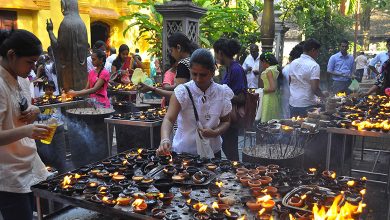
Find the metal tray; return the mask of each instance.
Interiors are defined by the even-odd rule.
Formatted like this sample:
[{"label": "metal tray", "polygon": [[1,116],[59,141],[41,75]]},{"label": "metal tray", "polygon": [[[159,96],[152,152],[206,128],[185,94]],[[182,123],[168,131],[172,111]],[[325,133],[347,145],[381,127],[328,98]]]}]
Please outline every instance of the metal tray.
[{"label": "metal tray", "polygon": [[[292,206],[288,204],[288,200],[295,194],[298,193],[299,195],[299,192],[304,190],[306,191],[310,190],[314,188],[314,186],[307,185],[303,185],[296,188],[295,188],[284,196],[282,200],[282,204],[286,207],[297,210],[308,212],[312,212],[313,211],[304,208],[308,206],[304,206],[303,208]],[[334,192],[330,189],[324,187],[320,187],[316,186],[319,190],[326,192],[333,195],[337,195],[338,194]],[[342,202],[343,202],[343,200],[339,201]]]},{"label": "metal tray", "polygon": [[[187,179],[182,182],[174,182],[175,185],[182,185],[195,186],[193,187],[200,186],[206,186],[210,184],[216,177],[217,176],[215,172],[210,171],[205,168],[201,168],[198,170],[208,174],[208,177],[205,182],[199,184],[195,183],[194,183],[192,179]],[[147,174],[147,176],[155,179],[155,180],[159,179],[163,179],[168,178],[163,172],[163,170],[164,166],[160,166],[155,168]]]}]

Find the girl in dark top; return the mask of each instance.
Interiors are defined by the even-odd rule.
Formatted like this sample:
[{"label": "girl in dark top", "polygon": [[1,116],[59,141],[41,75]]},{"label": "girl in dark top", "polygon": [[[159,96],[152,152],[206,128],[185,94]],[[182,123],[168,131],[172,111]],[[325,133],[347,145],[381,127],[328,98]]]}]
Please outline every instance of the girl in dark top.
[{"label": "girl in dark top", "polygon": [[111,68],[111,76],[112,74],[111,80],[115,81],[116,82],[121,83],[121,79],[123,74],[128,74],[130,79],[133,72],[135,68],[140,68],[142,67],[142,63],[136,56],[132,54],[130,58],[129,55],[129,48],[126,44],[122,44],[119,48],[119,53],[117,57],[113,62]]},{"label": "girl in dark top", "polygon": [[178,85],[183,84],[190,81],[190,57],[193,51],[199,47],[188,38],[185,34],[178,32],[173,34],[168,38],[169,53],[174,59],[179,61],[177,66],[175,82],[173,86],[169,87],[165,87],[164,89],[157,88],[143,84],[142,85],[142,91],[145,92],[152,91],[156,93],[169,99],[173,93],[173,89]]},{"label": "girl in dark top", "polygon": [[[241,48],[240,44],[237,40],[233,39],[221,38],[215,42],[213,46],[217,62],[225,67],[225,71],[223,75],[222,84],[227,84],[235,94],[231,103],[241,105],[245,103],[245,93],[247,89],[247,85],[245,71],[239,63],[232,58],[237,54],[238,54]],[[238,129],[232,124],[230,127],[222,136],[223,141],[222,145],[222,149],[226,155],[227,159],[237,161],[239,160],[238,149]]]}]

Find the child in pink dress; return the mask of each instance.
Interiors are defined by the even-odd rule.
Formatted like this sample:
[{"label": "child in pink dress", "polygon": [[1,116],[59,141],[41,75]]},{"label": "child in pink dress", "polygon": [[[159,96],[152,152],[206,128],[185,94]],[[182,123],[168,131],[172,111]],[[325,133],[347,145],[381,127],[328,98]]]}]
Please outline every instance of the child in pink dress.
[{"label": "child in pink dress", "polygon": [[85,89],[78,91],[71,90],[67,93],[72,96],[81,96],[88,95],[96,100],[98,104],[105,108],[110,108],[110,102],[107,93],[107,89],[110,76],[109,72],[104,68],[106,57],[106,55],[104,51],[98,49],[94,50],[91,56],[93,65],[96,69],[93,69],[89,72],[88,79]]}]

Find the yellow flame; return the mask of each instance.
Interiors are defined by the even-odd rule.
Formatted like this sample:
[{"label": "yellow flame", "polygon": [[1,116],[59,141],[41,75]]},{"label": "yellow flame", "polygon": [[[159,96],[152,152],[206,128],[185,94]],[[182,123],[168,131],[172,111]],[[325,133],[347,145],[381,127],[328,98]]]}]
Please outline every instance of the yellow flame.
[{"label": "yellow flame", "polygon": [[305,200],[307,196],[305,193],[303,196],[302,194],[301,198],[300,196],[301,200]]},{"label": "yellow flame", "polygon": [[71,181],[72,175],[66,175],[63,180],[62,185],[63,186],[70,185],[71,183]]},{"label": "yellow flame", "polygon": [[267,195],[257,198],[257,203],[263,203],[268,201],[272,199],[273,198],[269,195]]},{"label": "yellow flame", "polygon": [[223,182],[221,181],[217,181],[215,184],[219,187],[221,188],[223,186]]},{"label": "yellow flame", "polygon": [[143,150],[144,149],[140,148],[137,150],[138,154],[141,154]]},{"label": "yellow flame", "polygon": [[238,220],[246,220],[247,218],[245,214],[242,214],[244,215],[240,215],[242,216],[237,219]]},{"label": "yellow flame", "polygon": [[219,206],[217,202],[213,202],[212,205],[213,210],[214,209],[218,209],[219,207]]},{"label": "yellow flame", "polygon": [[102,198],[103,203],[104,202],[108,201],[109,198],[105,196]]},{"label": "yellow flame", "polygon": [[231,213],[227,208],[224,213],[228,216],[230,217],[231,215]]},{"label": "yellow flame", "polygon": [[357,214],[362,213],[363,209],[367,205],[360,201],[359,206],[357,206],[353,205],[348,202],[343,203],[343,204],[340,208],[339,206],[341,201],[343,197],[343,194],[336,196],[330,208],[326,211],[326,209],[323,205],[320,209],[317,204],[314,204],[313,210],[314,220],[353,220],[353,214]]},{"label": "yellow flame", "polygon": [[344,92],[340,92],[336,94],[336,97],[346,97],[346,93]]},{"label": "yellow flame", "polygon": [[360,192],[360,194],[364,196],[366,193],[366,189],[362,189]]},{"label": "yellow flame", "polygon": [[76,173],[74,177],[76,179],[78,179],[82,176]]},{"label": "yellow flame", "polygon": [[144,200],[142,199],[136,199],[132,204],[133,207],[137,207],[141,205],[143,202],[144,204]]},{"label": "yellow flame", "polygon": [[125,165],[129,162],[127,160],[123,160],[122,165]]},{"label": "yellow flame", "polygon": [[103,187],[105,186],[99,188],[99,192],[102,192],[107,190],[107,187]]},{"label": "yellow flame", "polygon": [[352,181],[348,181],[347,184],[350,188],[351,187],[355,185],[355,181],[351,180]]},{"label": "yellow flame", "polygon": [[335,172],[331,174],[331,178],[334,179],[336,178],[336,173]]},{"label": "yellow flame", "polygon": [[202,204],[199,209],[198,212],[202,213],[206,212],[208,207],[207,204]]},{"label": "yellow flame", "polygon": [[233,163],[233,166],[237,166],[238,164],[238,162],[237,161],[233,161],[232,165]]},{"label": "yellow flame", "polygon": [[361,180],[363,181],[367,181],[367,178],[366,177],[362,177]]},{"label": "yellow flame", "polygon": [[292,214],[289,214],[289,219],[291,220],[295,220],[295,219]]},{"label": "yellow flame", "polygon": [[[160,193],[158,194],[159,198],[164,198],[166,196],[162,193]],[[189,198],[189,200],[190,200],[190,199]]]},{"label": "yellow flame", "polygon": [[263,208],[258,212],[258,216],[261,216],[266,210],[267,209]]},{"label": "yellow flame", "polygon": [[309,168],[309,171],[312,173],[316,172],[318,170],[315,168]]}]

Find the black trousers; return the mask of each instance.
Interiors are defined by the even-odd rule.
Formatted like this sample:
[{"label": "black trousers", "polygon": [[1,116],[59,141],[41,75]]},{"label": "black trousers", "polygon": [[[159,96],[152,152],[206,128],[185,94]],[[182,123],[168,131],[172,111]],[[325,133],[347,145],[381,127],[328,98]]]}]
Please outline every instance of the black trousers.
[{"label": "black trousers", "polygon": [[34,202],[34,197],[32,192],[30,193],[15,193],[0,191],[0,211],[2,215],[4,220],[32,220],[33,218]]},{"label": "black trousers", "polygon": [[239,161],[238,142],[238,132],[239,132],[238,128],[230,127],[229,128],[222,136],[223,141],[222,145],[222,149],[228,160],[235,161]]}]

